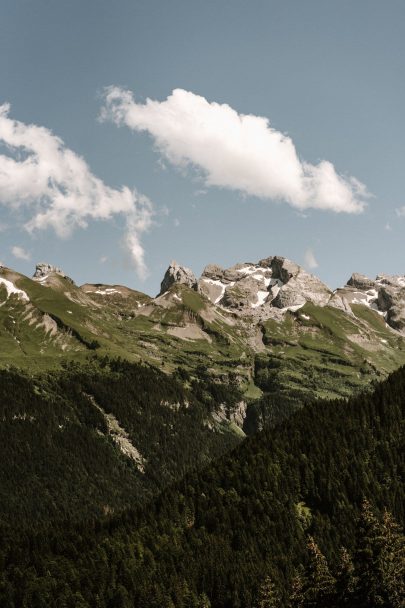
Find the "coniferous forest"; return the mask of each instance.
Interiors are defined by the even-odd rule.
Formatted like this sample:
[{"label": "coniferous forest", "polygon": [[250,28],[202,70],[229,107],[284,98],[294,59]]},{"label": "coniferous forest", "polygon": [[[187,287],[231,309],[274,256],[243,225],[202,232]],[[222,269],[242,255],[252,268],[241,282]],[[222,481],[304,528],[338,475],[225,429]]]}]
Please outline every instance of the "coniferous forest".
[{"label": "coniferous forest", "polygon": [[[189,379],[165,376],[154,368],[107,360],[85,366],[69,365],[61,374],[36,377],[12,370],[2,372],[1,481],[0,607],[4,608],[75,607],[175,608],[364,607],[380,606],[398,608],[404,606],[405,550],[403,527],[405,514],[403,417],[405,402],[405,369],[398,370],[371,391],[346,400],[315,401],[241,442],[221,433],[221,442],[200,423],[215,399],[226,400],[230,408],[239,398],[236,387],[213,385],[203,375],[191,390]],[[119,414],[151,472],[147,479],[140,469],[114,455],[112,442],[105,432],[105,419],[89,396],[103,409]],[[189,403],[175,423],[178,411],[167,407],[167,403]],[[149,436],[151,445],[141,444]]]}]

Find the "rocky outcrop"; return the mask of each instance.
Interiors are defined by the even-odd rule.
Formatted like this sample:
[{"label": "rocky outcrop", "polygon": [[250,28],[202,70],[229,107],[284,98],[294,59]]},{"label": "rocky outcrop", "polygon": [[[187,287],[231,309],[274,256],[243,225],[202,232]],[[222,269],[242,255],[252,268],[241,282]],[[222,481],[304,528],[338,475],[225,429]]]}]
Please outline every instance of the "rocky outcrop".
[{"label": "rocky outcrop", "polygon": [[42,281],[46,279],[49,275],[56,274],[60,276],[65,279],[72,284],[75,284],[73,280],[69,277],[59,268],[50,264],[46,263],[38,263],[36,267],[33,277],[35,280]]},{"label": "rocky outcrop", "polygon": [[320,307],[331,306],[353,317],[353,306],[361,304],[368,307],[383,316],[389,326],[405,334],[405,276],[378,275],[374,280],[360,273],[353,273],[345,286],[332,292],[320,279],[309,273],[297,264],[281,256],[271,256],[256,262],[240,263],[226,269],[214,264],[206,266],[198,282],[190,269],[179,266],[176,262],[172,262],[163,280],[160,294],[164,293],[174,282],[182,283],[199,291],[213,304],[236,315],[250,317],[255,324],[270,318],[281,320],[287,311],[296,311],[308,302]]},{"label": "rocky outcrop", "polygon": [[168,291],[173,284],[177,283],[185,285],[191,288],[196,290],[198,285],[197,280],[194,274],[190,269],[180,265],[176,261],[172,261],[169,266],[166,272],[162,281],[159,295],[161,295]]},{"label": "rocky outcrop", "polygon": [[366,276],[358,273],[353,273],[348,281],[347,280],[347,285],[353,287],[357,289],[366,290],[373,289],[375,286],[375,281],[370,279]]},{"label": "rocky outcrop", "polygon": [[389,326],[398,331],[405,333],[405,276],[379,275],[373,280],[362,274],[354,273],[348,281],[345,287],[336,290],[335,294],[331,300],[330,305],[335,305],[339,298],[345,300],[351,305],[362,304],[374,310],[383,316]]},{"label": "rocky outcrop", "polygon": [[279,290],[276,296],[272,301],[272,305],[276,307],[281,309],[293,307],[300,307],[304,305],[307,301],[305,297],[301,291],[296,281],[292,279]]},{"label": "rocky outcrop", "polygon": [[255,263],[238,264],[228,269],[223,269],[218,266],[210,265],[205,268],[199,281],[199,290],[213,303],[242,315],[249,315],[262,318],[279,317],[280,311],[301,307],[308,301],[320,305],[326,305],[333,293],[318,279],[290,260],[279,256],[272,256]]}]

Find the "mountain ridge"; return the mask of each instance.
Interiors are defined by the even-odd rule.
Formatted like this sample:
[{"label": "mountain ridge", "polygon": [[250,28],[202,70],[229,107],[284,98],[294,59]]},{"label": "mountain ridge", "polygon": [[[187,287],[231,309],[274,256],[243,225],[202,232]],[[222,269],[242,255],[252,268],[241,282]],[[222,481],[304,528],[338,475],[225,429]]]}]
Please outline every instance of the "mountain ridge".
[{"label": "mountain ridge", "polygon": [[198,281],[190,269],[173,262],[166,272],[159,295],[153,297],[125,286],[87,283],[79,286],[59,268],[44,263],[37,265],[32,279],[4,266],[0,268],[0,367],[14,365],[35,370],[59,367],[64,360],[83,361],[92,355],[118,357],[135,362],[146,362],[171,373],[182,367],[194,376],[197,369],[204,368],[219,381],[236,381],[248,399],[259,398],[263,393],[304,400],[314,397],[331,398],[350,395],[389,373],[405,362],[405,337],[402,322],[405,312],[405,277],[380,275],[374,280],[354,273],[345,286],[333,291],[297,264],[279,256],[270,256],[255,263],[247,262],[224,269],[212,264],[207,266]]}]

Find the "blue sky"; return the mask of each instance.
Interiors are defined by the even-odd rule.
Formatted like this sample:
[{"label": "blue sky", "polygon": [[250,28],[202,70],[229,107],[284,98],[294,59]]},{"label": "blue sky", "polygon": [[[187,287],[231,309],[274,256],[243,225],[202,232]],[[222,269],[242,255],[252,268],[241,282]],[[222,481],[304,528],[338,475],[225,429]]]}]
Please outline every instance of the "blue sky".
[{"label": "blue sky", "polygon": [[[405,217],[400,215],[405,202],[402,180],[405,151],[405,5],[401,0],[313,1],[198,1],[70,0],[66,2],[46,0],[3,0],[0,10],[0,104],[11,104],[2,128],[13,125],[13,144],[0,139],[0,156],[14,159],[13,171],[0,173],[0,261],[29,275],[36,261],[47,261],[59,265],[78,282],[122,283],[154,295],[171,258],[200,272],[207,262],[225,266],[278,254],[311,266],[310,250],[318,265],[313,271],[332,287],[342,284],[354,270],[374,275],[380,272],[405,274]],[[341,180],[354,176],[373,195],[360,201],[367,204],[361,213],[334,211],[325,207],[320,190],[311,186],[306,194],[285,184],[279,197],[273,196],[274,187],[263,151],[263,187],[259,188],[261,164],[260,148],[242,168],[235,162],[240,151],[231,151],[222,119],[239,115],[265,116],[273,130],[290,137],[300,163],[312,178],[322,160],[330,161]],[[63,162],[65,181],[57,185],[57,193],[67,194],[72,163],[67,169],[66,149],[84,160],[88,168],[79,167],[85,183],[81,196],[69,196],[70,216],[47,213],[56,189],[29,191],[36,177],[27,184],[14,186],[19,166],[33,150],[19,146],[15,120],[36,145],[42,131],[27,131],[30,124],[46,128],[65,143],[52,175],[59,175]],[[201,98],[205,98],[208,124],[218,127],[219,146],[205,140],[204,125],[192,137],[181,106],[166,103],[175,89],[185,90],[192,118]],[[98,120],[108,86],[116,87],[121,118],[116,120],[110,108],[105,121]],[[127,243],[130,233],[144,249],[145,278],[140,277]],[[136,216],[141,194],[150,200],[149,214],[140,229]],[[176,138],[164,123],[164,112],[174,109],[177,122]],[[128,90],[135,96],[129,113],[124,114],[122,96]],[[145,117],[145,99],[155,100],[154,110]],[[280,148],[275,175],[279,175],[284,156]],[[212,103],[229,105],[218,115]],[[47,167],[47,156],[40,167]]]}]

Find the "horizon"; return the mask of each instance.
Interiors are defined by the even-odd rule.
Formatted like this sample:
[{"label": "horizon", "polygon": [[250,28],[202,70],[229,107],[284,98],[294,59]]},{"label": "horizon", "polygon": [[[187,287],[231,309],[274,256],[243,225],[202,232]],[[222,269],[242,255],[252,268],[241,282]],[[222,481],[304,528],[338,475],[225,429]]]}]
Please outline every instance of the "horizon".
[{"label": "horizon", "polygon": [[[170,266],[175,263],[182,267],[192,271],[198,280],[200,278],[205,267],[211,264],[216,264],[213,262],[208,262],[198,273],[190,266],[173,259],[168,264],[166,268],[163,272],[159,283],[159,287],[155,290],[156,296],[150,293],[123,283],[113,282],[107,283],[103,281],[95,281],[91,280],[85,281],[77,281],[74,275],[72,276],[67,272],[65,273],[65,269],[49,261],[32,262],[32,272],[27,274],[17,269],[16,265],[10,266],[4,264],[0,259],[0,269],[4,268],[23,275],[29,278],[33,278],[34,271],[39,266],[43,264],[48,264],[57,268],[68,276],[73,279],[74,282],[79,288],[86,284],[98,285],[121,286],[139,291],[153,298],[159,296],[160,284],[163,280],[164,275]],[[350,274],[345,282],[339,285],[333,286],[323,282],[332,292],[346,285],[353,274],[363,274],[353,270]],[[362,275],[373,280],[381,276],[405,276],[405,274],[395,274],[384,272],[378,272],[371,275]],[[231,268],[236,265],[243,264],[258,264],[259,260],[246,260],[236,262],[226,268]],[[298,262],[277,254],[272,254],[269,256],[263,256],[260,260],[270,257],[279,257],[284,258],[294,263]],[[297,264],[312,275],[320,279],[320,277],[315,270],[308,270],[300,264]]]}]

